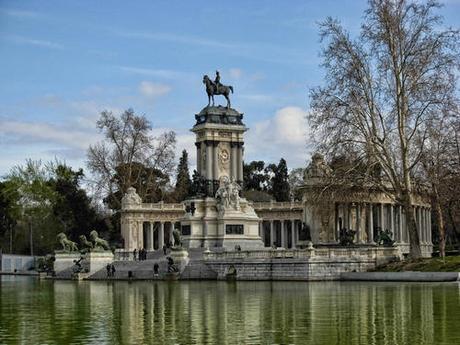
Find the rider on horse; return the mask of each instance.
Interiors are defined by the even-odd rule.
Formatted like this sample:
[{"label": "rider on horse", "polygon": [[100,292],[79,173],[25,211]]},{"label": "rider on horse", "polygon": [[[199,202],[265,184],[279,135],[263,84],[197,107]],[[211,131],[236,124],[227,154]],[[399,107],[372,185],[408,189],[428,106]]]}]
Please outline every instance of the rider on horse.
[{"label": "rider on horse", "polygon": [[215,91],[218,92],[220,84],[221,86],[222,84],[220,82],[220,75],[219,71],[216,70],[216,76],[214,82],[215,87]]}]

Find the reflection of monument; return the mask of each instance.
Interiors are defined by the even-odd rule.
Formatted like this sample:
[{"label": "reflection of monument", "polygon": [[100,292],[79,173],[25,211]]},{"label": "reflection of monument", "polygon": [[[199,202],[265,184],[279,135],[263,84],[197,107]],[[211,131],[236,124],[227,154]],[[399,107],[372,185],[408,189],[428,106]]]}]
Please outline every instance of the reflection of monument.
[{"label": "reflection of monument", "polygon": [[204,197],[186,201],[186,210],[194,210],[186,214],[181,221],[181,227],[184,245],[188,247],[208,246],[213,247],[225,247],[233,250],[237,244],[244,248],[254,248],[263,247],[259,232],[258,225],[260,220],[250,203],[240,196],[241,188],[243,181],[243,150],[244,140],[243,135],[247,128],[242,121],[243,115],[231,107],[213,106],[207,106],[195,116],[196,122],[192,130],[196,134],[197,160],[197,170],[205,184]]}]

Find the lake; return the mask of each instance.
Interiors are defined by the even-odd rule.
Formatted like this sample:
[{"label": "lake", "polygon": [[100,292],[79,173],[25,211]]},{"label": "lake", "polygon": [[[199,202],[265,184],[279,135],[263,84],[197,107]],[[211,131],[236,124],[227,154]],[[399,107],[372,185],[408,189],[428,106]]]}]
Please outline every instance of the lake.
[{"label": "lake", "polygon": [[97,282],[51,281],[25,277],[1,276],[0,281],[0,344],[298,344],[419,344],[460,344],[460,283],[383,283],[361,282],[218,282],[214,281],[138,282]]}]

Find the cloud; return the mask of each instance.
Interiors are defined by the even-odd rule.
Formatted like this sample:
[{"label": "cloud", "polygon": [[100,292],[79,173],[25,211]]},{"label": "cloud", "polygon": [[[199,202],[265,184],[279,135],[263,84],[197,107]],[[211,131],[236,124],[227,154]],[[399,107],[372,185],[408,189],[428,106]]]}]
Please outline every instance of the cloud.
[{"label": "cloud", "polygon": [[168,85],[146,81],[142,81],[139,86],[139,92],[144,96],[148,98],[154,98],[168,94],[171,90],[171,87]]},{"label": "cloud", "polygon": [[219,41],[195,36],[179,34],[159,32],[146,32],[121,30],[115,29],[110,29],[113,33],[121,37],[153,40],[170,42],[211,47],[215,48],[238,49],[239,46],[234,44],[226,43]]},{"label": "cloud", "polygon": [[168,79],[180,79],[184,77],[186,73],[175,71],[174,70],[160,69],[142,68],[130,66],[115,66],[120,70],[127,73],[141,75],[145,76],[158,77]]},{"label": "cloud", "polygon": [[60,50],[64,49],[64,46],[60,44],[46,40],[35,39],[21,36],[13,35],[8,35],[10,36],[5,36],[5,38],[13,42],[20,44],[30,45],[38,47],[51,49]]},{"label": "cloud", "polygon": [[4,138],[3,141],[7,144],[44,144],[53,146],[73,148],[86,150],[88,145],[97,141],[98,137],[96,132],[90,132],[86,129],[70,126],[66,126],[47,123],[7,120],[0,120],[0,136]]},{"label": "cloud", "polygon": [[265,120],[254,123],[247,133],[246,142],[246,161],[255,160],[264,160],[270,162],[278,162],[280,158],[285,158],[290,168],[301,167],[305,166],[308,153],[306,142],[307,142],[308,128],[306,120],[306,110],[299,107],[289,106],[280,109],[271,117]]},{"label": "cloud", "polygon": [[36,12],[31,11],[27,11],[14,9],[10,9],[6,10],[0,10],[0,11],[8,16],[20,18],[35,18],[40,16],[40,14]]},{"label": "cloud", "polygon": [[234,79],[240,79],[243,73],[241,69],[237,68],[231,68],[229,71],[229,76]]}]

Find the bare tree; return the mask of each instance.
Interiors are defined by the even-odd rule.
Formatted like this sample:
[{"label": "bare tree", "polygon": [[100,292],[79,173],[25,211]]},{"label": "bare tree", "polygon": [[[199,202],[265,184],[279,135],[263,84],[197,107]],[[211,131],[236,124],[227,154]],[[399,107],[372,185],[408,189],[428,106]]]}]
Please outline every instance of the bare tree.
[{"label": "bare tree", "polygon": [[[411,257],[416,258],[421,256],[420,243],[413,209],[413,177],[425,148],[428,121],[439,116],[441,108],[453,102],[456,83],[455,74],[458,67],[459,32],[451,29],[441,29],[442,18],[433,13],[440,5],[434,1],[422,2],[405,0],[370,0],[358,38],[354,40],[338,21],[329,18],[321,24],[321,38],[326,44],[322,53],[326,75],[326,85],[311,90],[311,111],[307,117],[314,132],[317,147],[329,157],[352,154],[360,167],[366,166],[365,176],[374,184],[378,184],[382,190],[394,196],[396,201],[404,206],[408,225]],[[377,169],[381,174],[374,174]]]},{"label": "bare tree", "polygon": [[89,169],[94,174],[97,191],[110,200],[111,208],[119,209],[121,205],[121,198],[130,186],[134,186],[141,197],[145,200],[152,196],[152,193],[166,183],[174,167],[174,152],[176,140],[174,131],[166,132],[157,137],[151,135],[152,126],[145,116],[137,116],[132,109],[128,109],[118,117],[107,111],[103,111],[97,123],[97,127],[105,136],[105,140],[89,147],[87,156]]}]

